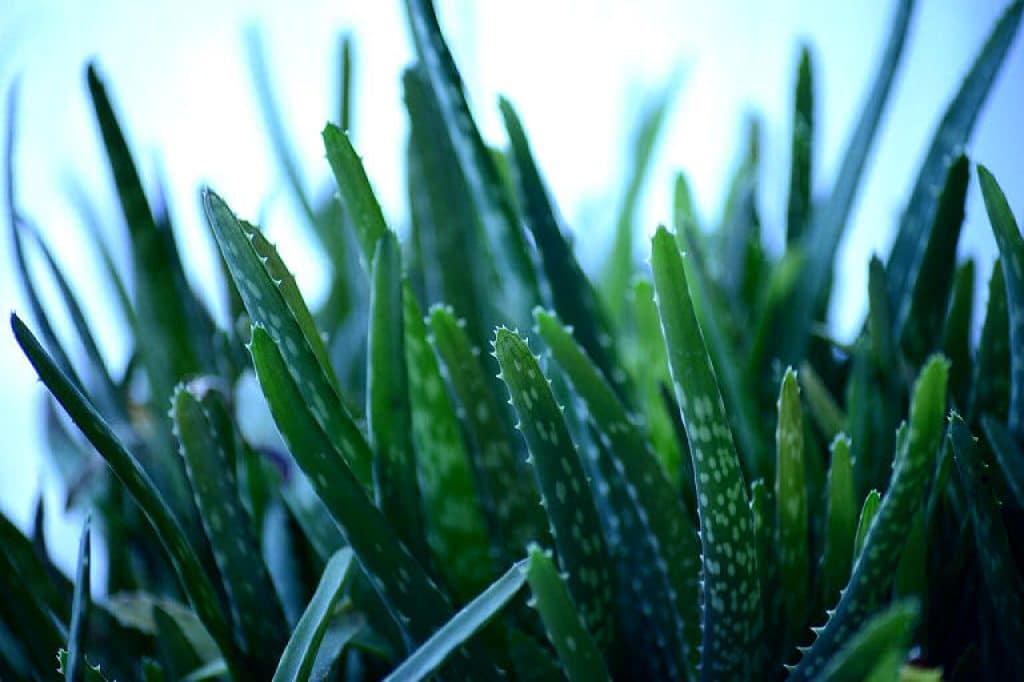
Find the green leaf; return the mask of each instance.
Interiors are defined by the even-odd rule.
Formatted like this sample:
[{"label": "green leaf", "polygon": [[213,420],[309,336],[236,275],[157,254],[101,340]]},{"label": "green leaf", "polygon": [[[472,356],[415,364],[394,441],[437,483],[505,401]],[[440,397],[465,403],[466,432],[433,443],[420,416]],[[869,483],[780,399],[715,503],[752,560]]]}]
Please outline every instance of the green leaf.
[{"label": "green leaf", "polygon": [[[107,679],[102,672],[99,666],[94,666],[84,661],[83,669],[80,670],[81,674],[80,678],[86,682],[107,682]],[[68,659],[69,654],[66,650],[60,649],[57,654],[58,668],[58,672],[65,674],[69,668]]]},{"label": "green leaf", "polygon": [[865,498],[861,508],[853,541],[853,552],[852,557],[854,561],[861,555],[866,537],[878,511],[881,500],[881,496],[878,490],[872,489]]},{"label": "green leaf", "polygon": [[568,574],[568,584],[584,622],[601,647],[610,647],[616,642],[609,554],[602,532],[596,507],[579,454],[570,436],[563,414],[539,365],[538,358],[531,353],[524,339],[514,332],[502,327],[495,332],[494,353],[501,369],[500,376],[509,390],[511,401],[520,419],[518,426],[529,448],[542,499],[550,522],[560,565]]},{"label": "green leaf", "polygon": [[347,582],[353,562],[353,551],[348,548],[343,548],[334,554],[326,565],[315,592],[293,632],[282,654],[273,677],[274,682],[304,682],[309,679],[320,645],[337,602],[341,595]]},{"label": "green leaf", "polygon": [[969,406],[969,397],[972,362],[970,347],[975,286],[975,268],[974,261],[970,259],[960,264],[955,274],[949,308],[945,318],[942,337],[942,352],[951,359],[950,380],[951,392],[957,406],[966,413]]},{"label": "green leaf", "polygon": [[125,448],[88,400],[73,386],[16,315],[12,315],[11,321],[16,339],[43,382],[107,463],[142,510],[170,557],[181,586],[200,619],[213,637],[234,675],[239,676],[239,657],[226,619],[213,588],[184,532],[151,480],[139,463]]},{"label": "green leaf", "polygon": [[506,565],[519,556],[530,541],[547,541],[547,520],[539,504],[540,498],[534,478],[528,473],[512,445],[512,434],[501,418],[501,408],[489,387],[478,348],[473,346],[464,328],[455,317],[451,308],[434,306],[430,309],[429,320],[433,343],[445,367],[447,376],[460,406],[460,414],[473,446],[473,462],[490,527],[492,540],[501,550],[502,563]]},{"label": "green leaf", "polygon": [[792,136],[790,166],[790,182],[787,215],[787,243],[793,244],[799,241],[806,229],[811,211],[813,182],[814,118],[814,84],[813,65],[810,50],[806,44],[801,49],[794,99]]},{"label": "green leaf", "polygon": [[803,392],[809,411],[814,421],[825,438],[830,440],[836,438],[842,431],[848,419],[830,392],[824,381],[809,362],[805,361],[800,366],[799,375],[800,387]]},{"label": "green leaf", "polygon": [[531,603],[538,611],[546,629],[548,637],[557,651],[569,682],[596,682],[610,679],[597,643],[588,630],[569,593],[566,583],[559,575],[549,554],[532,544],[529,549],[527,577],[533,596]]},{"label": "green leaf", "polygon": [[895,303],[902,300],[917,278],[929,239],[929,235],[939,204],[934,188],[939,185],[946,171],[949,157],[968,141],[979,113],[1006,55],[1014,41],[1024,9],[1024,2],[1017,0],[1008,7],[997,22],[963,82],[957,94],[948,107],[938,128],[922,165],[891,250],[887,265],[890,303]]},{"label": "green leaf", "polygon": [[761,602],[756,552],[746,489],[715,374],[691,302],[681,256],[673,238],[667,230],[659,228],[652,241],[652,265],[663,334],[668,351],[675,394],[686,429],[696,480],[703,559],[704,592],[701,676],[746,677],[761,628]]},{"label": "green leaf", "polygon": [[1008,426],[1019,440],[1024,440],[1024,240],[1004,194],[992,174],[983,166],[978,165],[978,172],[984,201],[1000,252],[1000,259],[1003,263],[1003,270],[1008,310],[1010,345],[1010,398]]},{"label": "green leaf", "polygon": [[408,368],[413,440],[416,453],[416,465],[422,490],[427,537],[436,565],[460,602],[465,603],[489,584],[493,576],[486,522],[480,507],[470,461],[464,445],[455,411],[443,380],[437,358],[427,338],[427,329],[421,311],[408,287],[404,288],[403,297],[406,363]]},{"label": "green leaf", "polygon": [[817,638],[794,669],[791,679],[798,680],[815,678],[850,634],[861,628],[887,596],[915,515],[923,502],[942,436],[949,362],[940,356],[933,356],[923,368],[913,389],[907,438],[900,441],[895,456],[891,481],[855,563],[852,575],[826,625],[816,632]]},{"label": "green leaf", "polygon": [[810,577],[808,510],[802,415],[796,372],[788,367],[782,380],[777,406],[776,450],[777,456],[775,487],[777,552],[779,556],[779,588],[784,594],[783,603],[787,647],[800,640],[806,618]]},{"label": "green leaf", "polygon": [[1007,419],[1009,406],[1011,365],[1008,303],[1001,259],[996,259],[988,286],[988,297],[985,317],[976,351],[976,358],[972,375],[969,412],[972,422],[983,413],[991,414],[1000,419]]},{"label": "green leaf", "polygon": [[635,529],[635,537],[621,538],[624,543],[641,543],[640,551],[650,556],[646,562],[630,556],[631,573],[650,574],[654,577],[643,577],[654,592],[643,595],[653,613],[649,627],[655,628],[673,657],[675,668],[685,675],[695,672],[699,658],[699,548],[694,528],[690,524],[682,502],[641,433],[610,385],[570,331],[550,313],[536,308],[534,315],[538,332],[585,405],[588,418],[597,430],[614,466],[613,477],[624,484],[628,502],[634,505],[642,528]]},{"label": "green leaf", "polygon": [[868,327],[875,364],[879,367],[892,368],[899,366],[893,329],[893,311],[891,310],[887,294],[887,275],[883,264],[876,256],[872,256],[869,266],[869,281],[868,290],[869,302]]},{"label": "green leaf", "polygon": [[348,464],[364,486],[370,488],[372,456],[369,445],[343,404],[303,329],[301,301],[284,292],[288,288],[276,284],[271,271],[261,260],[267,256],[254,246],[253,230],[237,219],[222,199],[210,190],[203,190],[204,210],[252,321],[265,327],[275,341],[280,343],[292,378],[300,391],[302,404],[311,405],[311,412],[319,427],[331,438],[332,446],[344,454]]},{"label": "green leaf", "polygon": [[187,641],[188,649],[201,660],[214,660],[219,654],[216,644],[194,612],[186,606],[170,598],[161,598],[145,592],[132,593],[120,592],[107,597],[105,607],[122,626],[136,630],[151,636],[157,636],[158,632],[156,621],[158,612],[172,619],[177,629]]},{"label": "green leaf", "polygon": [[232,462],[234,454],[234,435],[217,422],[216,411],[227,417],[214,395],[200,396],[179,385],[172,400],[172,418],[196,502],[232,611],[233,619],[245,651],[258,670],[266,672],[275,665],[287,628],[282,607],[276,595],[254,534],[252,521],[238,497],[238,487]]},{"label": "green leaf", "polygon": [[204,680],[222,677],[226,674],[226,667],[222,659],[215,659],[196,668],[183,678],[181,682],[200,682]]},{"label": "green leaf", "polygon": [[981,422],[988,442],[1018,505],[1024,508],[1024,451],[1014,439],[1012,432],[1005,426],[988,415],[983,415]]},{"label": "green leaf", "polygon": [[775,514],[773,501],[763,479],[757,479],[750,485],[750,510],[757,557],[758,571],[764,627],[762,633],[761,645],[750,668],[754,670],[769,670],[775,668],[781,663],[778,659],[782,649],[783,630],[781,626],[783,594],[775,588],[779,580],[779,555],[777,548],[774,518]]},{"label": "green leaf", "polygon": [[[872,617],[851,637],[828,663],[819,679],[831,682],[860,682],[864,680],[880,680],[894,679],[908,652],[914,625],[918,619],[919,608],[915,600],[902,600],[894,603],[885,610]],[[887,677],[876,677],[880,672],[880,666],[890,667]]]},{"label": "green leaf", "polygon": [[339,74],[339,93],[338,125],[341,131],[351,131],[353,79],[352,74],[353,59],[352,54],[353,41],[351,34],[345,32],[340,39]]},{"label": "green leaf", "polygon": [[385,236],[388,230],[381,208],[371,187],[360,157],[353,148],[348,134],[332,124],[328,123],[322,133],[328,161],[336,180],[344,206],[350,216],[367,266],[372,262],[378,241]]},{"label": "green leaf", "polygon": [[528,559],[523,559],[515,564],[502,576],[496,580],[463,608],[388,675],[386,682],[413,682],[427,678],[439,668],[451,653],[478,632],[500,612],[519,592],[526,580]]},{"label": "green leaf", "polygon": [[845,434],[838,434],[830,445],[831,459],[827,487],[827,513],[824,546],[820,573],[821,577],[821,603],[828,605],[836,603],[841,587],[846,584],[853,561],[854,541],[857,532],[856,501],[850,450],[851,442]]},{"label": "green leaf", "polygon": [[[996,497],[986,479],[986,472],[974,439],[960,415],[953,414],[949,435],[953,447],[954,457],[966,491],[981,571],[988,597],[998,620],[995,628],[1001,638],[1004,651],[1014,670],[1021,670],[1024,665],[1024,656],[1019,643],[1024,640],[1024,621],[1020,618],[1024,611],[1024,582],[1019,575],[1013,551]],[[1018,450],[1018,462],[1021,454]]]},{"label": "green leaf", "polygon": [[89,619],[91,608],[91,555],[90,532],[90,517],[87,516],[81,535],[80,541],[70,628],[68,637],[67,662],[63,665],[66,682],[78,682],[84,678],[86,665],[84,648],[86,637],[89,630]]}]

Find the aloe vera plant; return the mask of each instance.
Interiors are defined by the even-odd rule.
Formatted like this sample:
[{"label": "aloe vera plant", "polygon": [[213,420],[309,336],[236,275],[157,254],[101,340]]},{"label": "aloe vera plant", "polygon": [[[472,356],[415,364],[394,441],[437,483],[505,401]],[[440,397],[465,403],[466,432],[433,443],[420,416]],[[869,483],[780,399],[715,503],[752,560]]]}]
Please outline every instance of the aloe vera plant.
[{"label": "aloe vera plant", "polygon": [[[717,229],[700,224],[684,173],[674,181],[673,227],[653,230],[648,268],[633,260],[637,203],[677,82],[656,95],[640,121],[613,244],[597,278],[578,259],[523,119],[508,99],[498,101],[509,149],[494,148],[478,128],[430,0],[406,0],[416,61],[401,77],[411,130],[407,152],[410,225],[389,225],[351,134],[353,47],[343,38],[338,120],[323,127],[324,168],[338,190],[322,202],[304,190],[255,37],[250,43],[257,93],[288,188],[330,263],[329,296],[312,309],[271,240],[210,188],[200,198],[223,271],[229,320],[219,322],[185,276],[176,229],[145,188],[110,93],[93,65],[86,78],[130,246],[135,278],[119,272],[104,242],[97,243],[131,339],[132,359],[115,373],[96,344],[96,331],[43,236],[19,205],[14,164],[16,92],[9,96],[5,165],[10,236],[31,322],[12,314],[13,335],[45,386],[45,435],[72,506],[89,508],[73,578],[53,568],[40,516],[29,535],[0,515],[0,679],[186,679],[277,680],[562,679],[793,680],[1012,679],[1021,676],[1024,524],[1024,244],[1019,225],[1020,198],[1005,195],[994,174],[961,152],[1020,23],[1024,1],[1008,5],[940,121],[886,258],[871,259],[865,326],[848,344],[823,335],[837,252],[913,21],[913,0],[898,0],[877,73],[834,180],[819,197],[813,181],[817,129],[814,51],[801,50],[793,96],[790,183],[785,216],[759,213],[760,125],[754,120]],[[975,262],[956,263],[968,188],[977,178],[998,248],[977,343],[972,343]],[[60,313],[42,303],[49,277],[71,323],[67,339],[57,334]],[[98,590],[90,567],[105,546],[108,582]],[[786,236],[782,254],[767,248],[761,231],[770,225]],[[272,420],[280,439],[261,439],[244,424]],[[46,268],[28,267],[36,250]]]}]

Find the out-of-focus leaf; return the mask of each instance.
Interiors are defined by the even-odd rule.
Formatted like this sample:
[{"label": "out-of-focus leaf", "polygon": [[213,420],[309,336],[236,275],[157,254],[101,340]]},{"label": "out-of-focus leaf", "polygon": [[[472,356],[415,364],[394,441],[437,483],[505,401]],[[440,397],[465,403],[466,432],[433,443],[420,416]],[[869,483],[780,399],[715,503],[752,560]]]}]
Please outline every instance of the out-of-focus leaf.
[{"label": "out-of-focus leaf", "polygon": [[814,131],[814,82],[813,65],[810,50],[806,44],[801,49],[794,98],[790,168],[790,182],[787,215],[787,243],[798,243],[806,229],[812,208]]},{"label": "out-of-focus leaf", "polygon": [[819,679],[831,682],[850,682],[896,680],[899,674],[899,669],[907,655],[914,626],[920,610],[915,600],[904,600],[895,603],[871,618],[851,637],[828,663]]},{"label": "out-of-focus leaf", "polygon": [[90,518],[87,516],[81,535],[76,573],[75,587],[67,649],[67,662],[63,665],[66,682],[79,682],[84,678],[86,665],[84,648],[86,635],[89,629],[89,620],[91,608],[91,563]]},{"label": "out-of-focus leaf", "polygon": [[821,600],[824,605],[836,604],[841,587],[847,583],[852,563],[857,520],[854,483],[850,451],[850,439],[844,434],[839,434],[833,440],[830,448],[831,456],[827,487],[827,515],[823,554],[821,564]]},{"label": "out-of-focus leaf", "polygon": [[972,423],[982,414],[990,414],[1000,419],[1008,418],[1010,390],[1010,340],[1008,307],[1002,262],[996,259],[988,286],[988,296],[985,317],[977,347],[972,377],[968,412]]},{"label": "out-of-focus leaf", "polygon": [[981,420],[987,440],[1019,507],[1024,508],[1024,450],[1014,439],[1012,432],[1005,426],[986,414]]},{"label": "out-of-focus leaf", "polygon": [[790,646],[801,640],[808,607],[810,573],[807,486],[803,435],[804,431],[798,383],[796,372],[789,367],[783,376],[777,405],[775,502],[776,540],[779,559],[779,588],[783,592],[784,626],[786,630],[785,646]]},{"label": "out-of-focus leaf", "polygon": [[826,439],[833,439],[841,433],[846,423],[846,417],[820,376],[816,372],[811,364],[805,361],[801,364],[799,374],[800,386],[803,392],[810,413],[821,432]]},{"label": "out-of-focus leaf", "polygon": [[942,336],[942,352],[951,359],[950,378],[950,390],[958,408],[966,412],[968,407],[972,362],[970,349],[975,285],[975,272],[974,261],[970,259],[958,266],[954,280],[949,307],[946,313]]}]

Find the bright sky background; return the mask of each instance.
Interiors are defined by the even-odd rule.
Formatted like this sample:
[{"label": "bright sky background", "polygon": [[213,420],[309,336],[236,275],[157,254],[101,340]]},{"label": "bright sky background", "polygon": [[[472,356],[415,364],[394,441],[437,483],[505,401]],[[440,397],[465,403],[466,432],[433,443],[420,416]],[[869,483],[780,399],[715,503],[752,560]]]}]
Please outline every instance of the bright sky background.
[{"label": "bright sky background", "polygon": [[[23,211],[40,223],[85,303],[113,369],[121,370],[127,353],[95,256],[68,198],[68,186],[77,182],[94,198],[120,255],[122,228],[84,87],[84,64],[96,57],[148,184],[160,172],[166,179],[189,273],[198,288],[209,288],[215,263],[198,215],[197,189],[202,182],[215,187],[240,214],[254,219],[266,210],[266,226],[311,300],[323,295],[318,259],[309,246],[269,151],[245,56],[243,28],[254,23],[261,27],[279,100],[309,188],[323,190],[330,178],[318,135],[326,119],[335,117],[338,34],[349,29],[356,41],[354,137],[390,221],[400,227],[406,216],[401,166],[406,127],[398,77],[412,57],[400,2],[310,1],[49,2],[6,0],[0,6],[0,90],[20,75],[21,93],[17,166],[18,198]],[[815,56],[818,136],[814,186],[827,188],[881,48],[895,2],[691,0],[630,2],[550,0],[493,1],[439,0],[439,13],[485,136],[496,144],[505,141],[495,102],[500,92],[516,103],[542,167],[566,218],[578,231],[577,244],[586,265],[593,266],[603,253],[621,187],[628,136],[639,103],[682,66],[685,81],[673,106],[640,217],[645,233],[670,217],[672,177],[679,168],[688,171],[705,225],[717,220],[725,184],[737,158],[743,114],[756,109],[764,118],[761,212],[769,244],[777,251],[781,243],[788,179],[790,106],[799,40],[809,40]],[[919,0],[895,88],[840,257],[835,332],[847,338],[858,328],[865,308],[866,266],[870,252],[885,253],[932,130],[1004,4],[1003,0]],[[54,473],[40,452],[42,390],[7,329],[0,333],[0,431],[0,510],[25,526],[41,483],[46,482],[51,546],[73,544],[81,519],[61,520]],[[1024,40],[1019,37],[981,115],[969,152],[995,172],[1019,217],[1024,211]],[[979,282],[986,282],[995,250],[976,186],[972,186],[962,246],[979,257]],[[7,222],[0,240],[0,304],[24,314],[22,293],[15,282]]]}]

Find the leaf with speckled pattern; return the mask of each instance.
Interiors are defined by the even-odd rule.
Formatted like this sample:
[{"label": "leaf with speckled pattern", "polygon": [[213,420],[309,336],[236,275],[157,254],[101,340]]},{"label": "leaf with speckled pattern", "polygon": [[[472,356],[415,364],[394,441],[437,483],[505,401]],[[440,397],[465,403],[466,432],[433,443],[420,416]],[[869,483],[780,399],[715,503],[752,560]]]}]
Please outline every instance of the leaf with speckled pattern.
[{"label": "leaf with speckled pattern", "polygon": [[700,626],[698,573],[700,569],[700,551],[695,531],[690,523],[681,501],[643,436],[608,383],[568,329],[551,313],[538,309],[533,312],[538,332],[586,406],[589,417],[615,464],[615,474],[625,485],[629,500],[636,508],[642,528],[635,531],[641,536],[624,541],[644,541],[650,558],[646,563],[634,559],[630,563],[634,570],[649,571],[655,575],[653,594],[643,595],[654,602],[655,617],[650,626],[658,629],[675,659],[676,668],[691,675],[695,672],[699,658]]},{"label": "leaf with speckled pattern", "polygon": [[403,295],[406,362],[408,370],[413,439],[424,505],[427,539],[439,570],[460,602],[467,601],[486,587],[493,577],[486,523],[480,507],[469,459],[452,403],[441,375],[437,359],[427,337],[427,329],[420,309],[409,288],[405,287]]},{"label": "leaf with speckled pattern", "polygon": [[681,255],[671,234],[660,227],[652,240],[652,266],[659,310],[676,397],[685,426],[695,473],[700,523],[704,580],[701,678],[747,677],[761,629],[762,610],[756,551],[746,489],[716,378],[691,301]]},{"label": "leaf with speckled pattern", "polygon": [[1010,397],[1008,426],[1018,440],[1024,441],[1024,240],[1006,198],[992,174],[983,166],[978,165],[978,172],[982,193],[987,211],[999,249],[1002,264],[1008,312],[1010,347]]},{"label": "leaf with speckled pattern", "polygon": [[233,434],[220,432],[202,404],[213,397],[201,399],[179,384],[172,399],[172,419],[195,499],[232,611],[232,616],[244,650],[255,666],[253,673],[266,674],[275,667],[287,630],[283,609],[271,583],[249,515],[240,502],[231,450],[234,446]]},{"label": "leaf with speckled pattern", "polygon": [[596,507],[579,454],[570,436],[562,411],[536,358],[530,351],[525,340],[516,333],[500,327],[495,334],[494,352],[501,369],[501,377],[509,390],[511,401],[520,419],[519,428],[526,440],[557,550],[561,568],[569,574],[568,583],[583,620],[601,648],[609,648],[616,642],[610,557],[602,532]]},{"label": "leaf with speckled pattern", "polygon": [[588,630],[575,606],[565,582],[559,575],[550,556],[537,546],[533,544],[529,550],[527,577],[533,596],[531,603],[539,612],[549,638],[559,655],[569,682],[597,682],[610,679],[596,642]]},{"label": "leaf with speckled pattern", "polygon": [[824,546],[820,572],[822,604],[833,605],[839,597],[839,591],[849,578],[856,530],[856,502],[850,451],[850,439],[844,434],[838,434],[831,444],[831,464],[828,475],[827,490],[827,507]]},{"label": "leaf with speckled pattern", "polygon": [[[869,619],[859,631],[851,637],[843,647],[829,662],[819,679],[831,682],[861,682],[865,680],[893,680],[908,653],[914,625],[919,617],[919,607],[914,600],[903,600],[893,604],[885,610]],[[884,667],[886,674],[880,675]]]},{"label": "leaf with speckled pattern", "polygon": [[334,446],[341,452],[361,483],[369,489],[371,485],[371,452],[365,438],[345,408],[339,395],[306,338],[301,325],[289,307],[286,297],[262,261],[263,255],[254,246],[245,228],[219,196],[207,189],[203,193],[204,211],[252,322],[263,326],[279,346],[293,380],[301,394],[302,403],[310,406],[310,411],[319,426],[331,439]]},{"label": "leaf with speckled pattern", "polygon": [[850,580],[825,626],[816,630],[817,638],[792,672],[791,680],[813,679],[848,638],[861,627],[887,596],[916,513],[923,502],[943,433],[949,361],[940,356],[932,356],[924,366],[913,389],[906,439],[899,439],[890,484],[866,536],[863,549],[856,560]]}]

